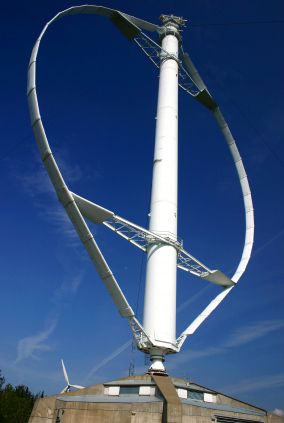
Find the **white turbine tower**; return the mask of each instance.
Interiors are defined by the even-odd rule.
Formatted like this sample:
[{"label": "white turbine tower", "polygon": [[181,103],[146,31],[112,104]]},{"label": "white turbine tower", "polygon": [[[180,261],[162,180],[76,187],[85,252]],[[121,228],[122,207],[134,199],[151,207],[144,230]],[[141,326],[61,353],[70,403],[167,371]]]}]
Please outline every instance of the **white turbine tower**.
[{"label": "white turbine tower", "polygon": [[70,383],[69,379],[64,363],[63,359],[61,359],[62,368],[63,372],[64,378],[67,384],[65,388],[61,391],[61,393],[70,392],[71,388],[79,389],[83,389],[84,387],[79,385],[71,384]]},{"label": "white turbine tower", "polygon": [[[183,51],[180,31],[185,22],[181,17],[161,15],[162,26],[158,26],[113,9],[92,5],[72,7],[59,13],[47,23],[36,42],[31,55],[28,74],[28,97],[32,126],[42,159],[58,196],[115,304],[121,315],[128,319],[137,345],[140,350],[150,354],[152,364],[149,371],[156,373],[165,371],[163,363],[166,354],[179,352],[186,337],[192,334],[230,292],[243,274],[250,258],[254,234],[254,220],[251,194],[245,170],[234,139],[226,122],[216,102],[212,97],[187,53]],[[36,88],[36,60],[41,39],[50,25],[60,17],[79,13],[101,15],[110,18],[127,38],[134,41],[160,70],[151,202],[149,229],[145,229],[90,201],[70,191],[65,182],[53,155],[44,130],[39,110]],[[185,250],[177,235],[177,175],[178,163],[177,159],[178,133],[178,86],[183,89],[212,113],[223,134],[231,154],[240,180],[243,196],[246,220],[245,242],[241,259],[236,271],[231,278],[218,270],[212,270]],[[103,224],[134,245],[147,253],[146,284],[143,325],[139,322],[107,263],[86,223],[85,218],[97,224]],[[219,286],[221,291],[181,334],[176,339],[176,267]],[[144,31],[156,32],[159,37],[158,42],[151,39]]]}]

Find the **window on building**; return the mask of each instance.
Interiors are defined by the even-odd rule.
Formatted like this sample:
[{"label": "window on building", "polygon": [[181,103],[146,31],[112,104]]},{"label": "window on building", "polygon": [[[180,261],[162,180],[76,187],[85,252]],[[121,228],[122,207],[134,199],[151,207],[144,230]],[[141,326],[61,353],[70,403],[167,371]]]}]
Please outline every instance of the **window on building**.
[{"label": "window on building", "polygon": [[203,392],[195,391],[188,390],[188,396],[186,396],[190,399],[202,401],[204,400],[204,394]]},{"label": "window on building", "polygon": [[128,395],[139,394],[139,386],[120,386],[120,395]]},{"label": "window on building", "polygon": [[253,420],[251,420],[239,418],[235,418],[230,416],[226,416],[222,415],[223,416],[216,415],[215,417],[217,421],[217,423],[262,423],[264,422]]}]

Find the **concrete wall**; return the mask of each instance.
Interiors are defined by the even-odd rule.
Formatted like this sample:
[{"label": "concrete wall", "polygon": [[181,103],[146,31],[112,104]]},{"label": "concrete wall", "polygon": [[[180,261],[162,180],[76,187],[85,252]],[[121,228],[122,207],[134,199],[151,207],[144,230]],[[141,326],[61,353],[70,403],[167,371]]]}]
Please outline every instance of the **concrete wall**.
[{"label": "concrete wall", "polygon": [[284,417],[282,417],[272,413],[269,413],[268,416],[268,423],[284,423]]},{"label": "concrete wall", "polygon": [[29,421],[29,423],[53,423],[54,412],[56,405],[56,396],[50,396],[52,397],[41,398],[37,400],[33,408]]},{"label": "concrete wall", "polygon": [[[146,398],[141,397],[121,396],[112,397],[104,394],[105,386],[101,384],[73,392],[39,399],[38,398],[28,423],[106,423],[110,422],[119,423],[147,423],[151,422],[158,423],[217,423],[217,416],[224,416],[236,419],[249,420],[254,422],[273,423],[284,423],[284,418],[267,412],[262,409],[208,389],[195,384],[190,385],[190,383],[181,379],[173,379],[167,378],[172,387],[163,387],[164,381],[159,381],[148,375],[125,378],[120,380],[107,383],[106,386],[117,386],[149,384],[156,387],[160,386],[160,392],[164,391],[164,396],[167,396],[166,391],[172,389],[171,394],[167,399],[158,395]],[[216,403],[211,403],[200,401],[178,400],[179,404],[170,404],[175,393],[175,386],[192,387],[200,391],[209,392],[216,396]],[[173,412],[175,408],[179,408],[178,412]]]},{"label": "concrete wall", "polygon": [[[162,412],[163,408],[162,403],[146,404],[110,404],[84,403],[70,402],[66,403],[62,401],[58,401],[56,405],[56,410],[55,415],[60,417],[60,423],[108,423],[112,422],[119,423],[147,423],[152,422],[157,423],[161,423],[162,419]],[[57,422],[55,418],[54,423]]]}]

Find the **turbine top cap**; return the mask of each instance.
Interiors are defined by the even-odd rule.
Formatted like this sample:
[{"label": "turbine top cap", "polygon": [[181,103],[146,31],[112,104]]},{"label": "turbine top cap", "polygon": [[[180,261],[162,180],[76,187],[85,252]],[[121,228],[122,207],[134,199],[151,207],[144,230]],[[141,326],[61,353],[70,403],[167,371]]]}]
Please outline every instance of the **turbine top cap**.
[{"label": "turbine top cap", "polygon": [[173,15],[166,15],[162,14],[160,17],[160,19],[163,25],[168,26],[166,25],[174,26],[178,29],[181,27],[187,26],[186,25],[187,20],[183,19],[182,17],[178,17]]}]

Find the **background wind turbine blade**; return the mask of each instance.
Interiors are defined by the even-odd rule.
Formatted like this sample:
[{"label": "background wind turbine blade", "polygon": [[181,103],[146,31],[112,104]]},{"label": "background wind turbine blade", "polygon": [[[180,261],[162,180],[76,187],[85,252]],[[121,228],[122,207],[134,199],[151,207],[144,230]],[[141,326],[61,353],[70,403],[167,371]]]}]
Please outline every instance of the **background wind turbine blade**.
[{"label": "background wind turbine blade", "polygon": [[62,394],[68,392],[68,386],[67,386],[59,393]]},{"label": "background wind turbine blade", "polygon": [[72,384],[69,386],[77,389],[84,389],[85,387],[78,385],[74,385]]},{"label": "background wind turbine blade", "polygon": [[70,385],[66,369],[64,364],[63,359],[61,359],[62,367],[65,380],[68,386],[67,385],[67,389],[69,385]]}]

